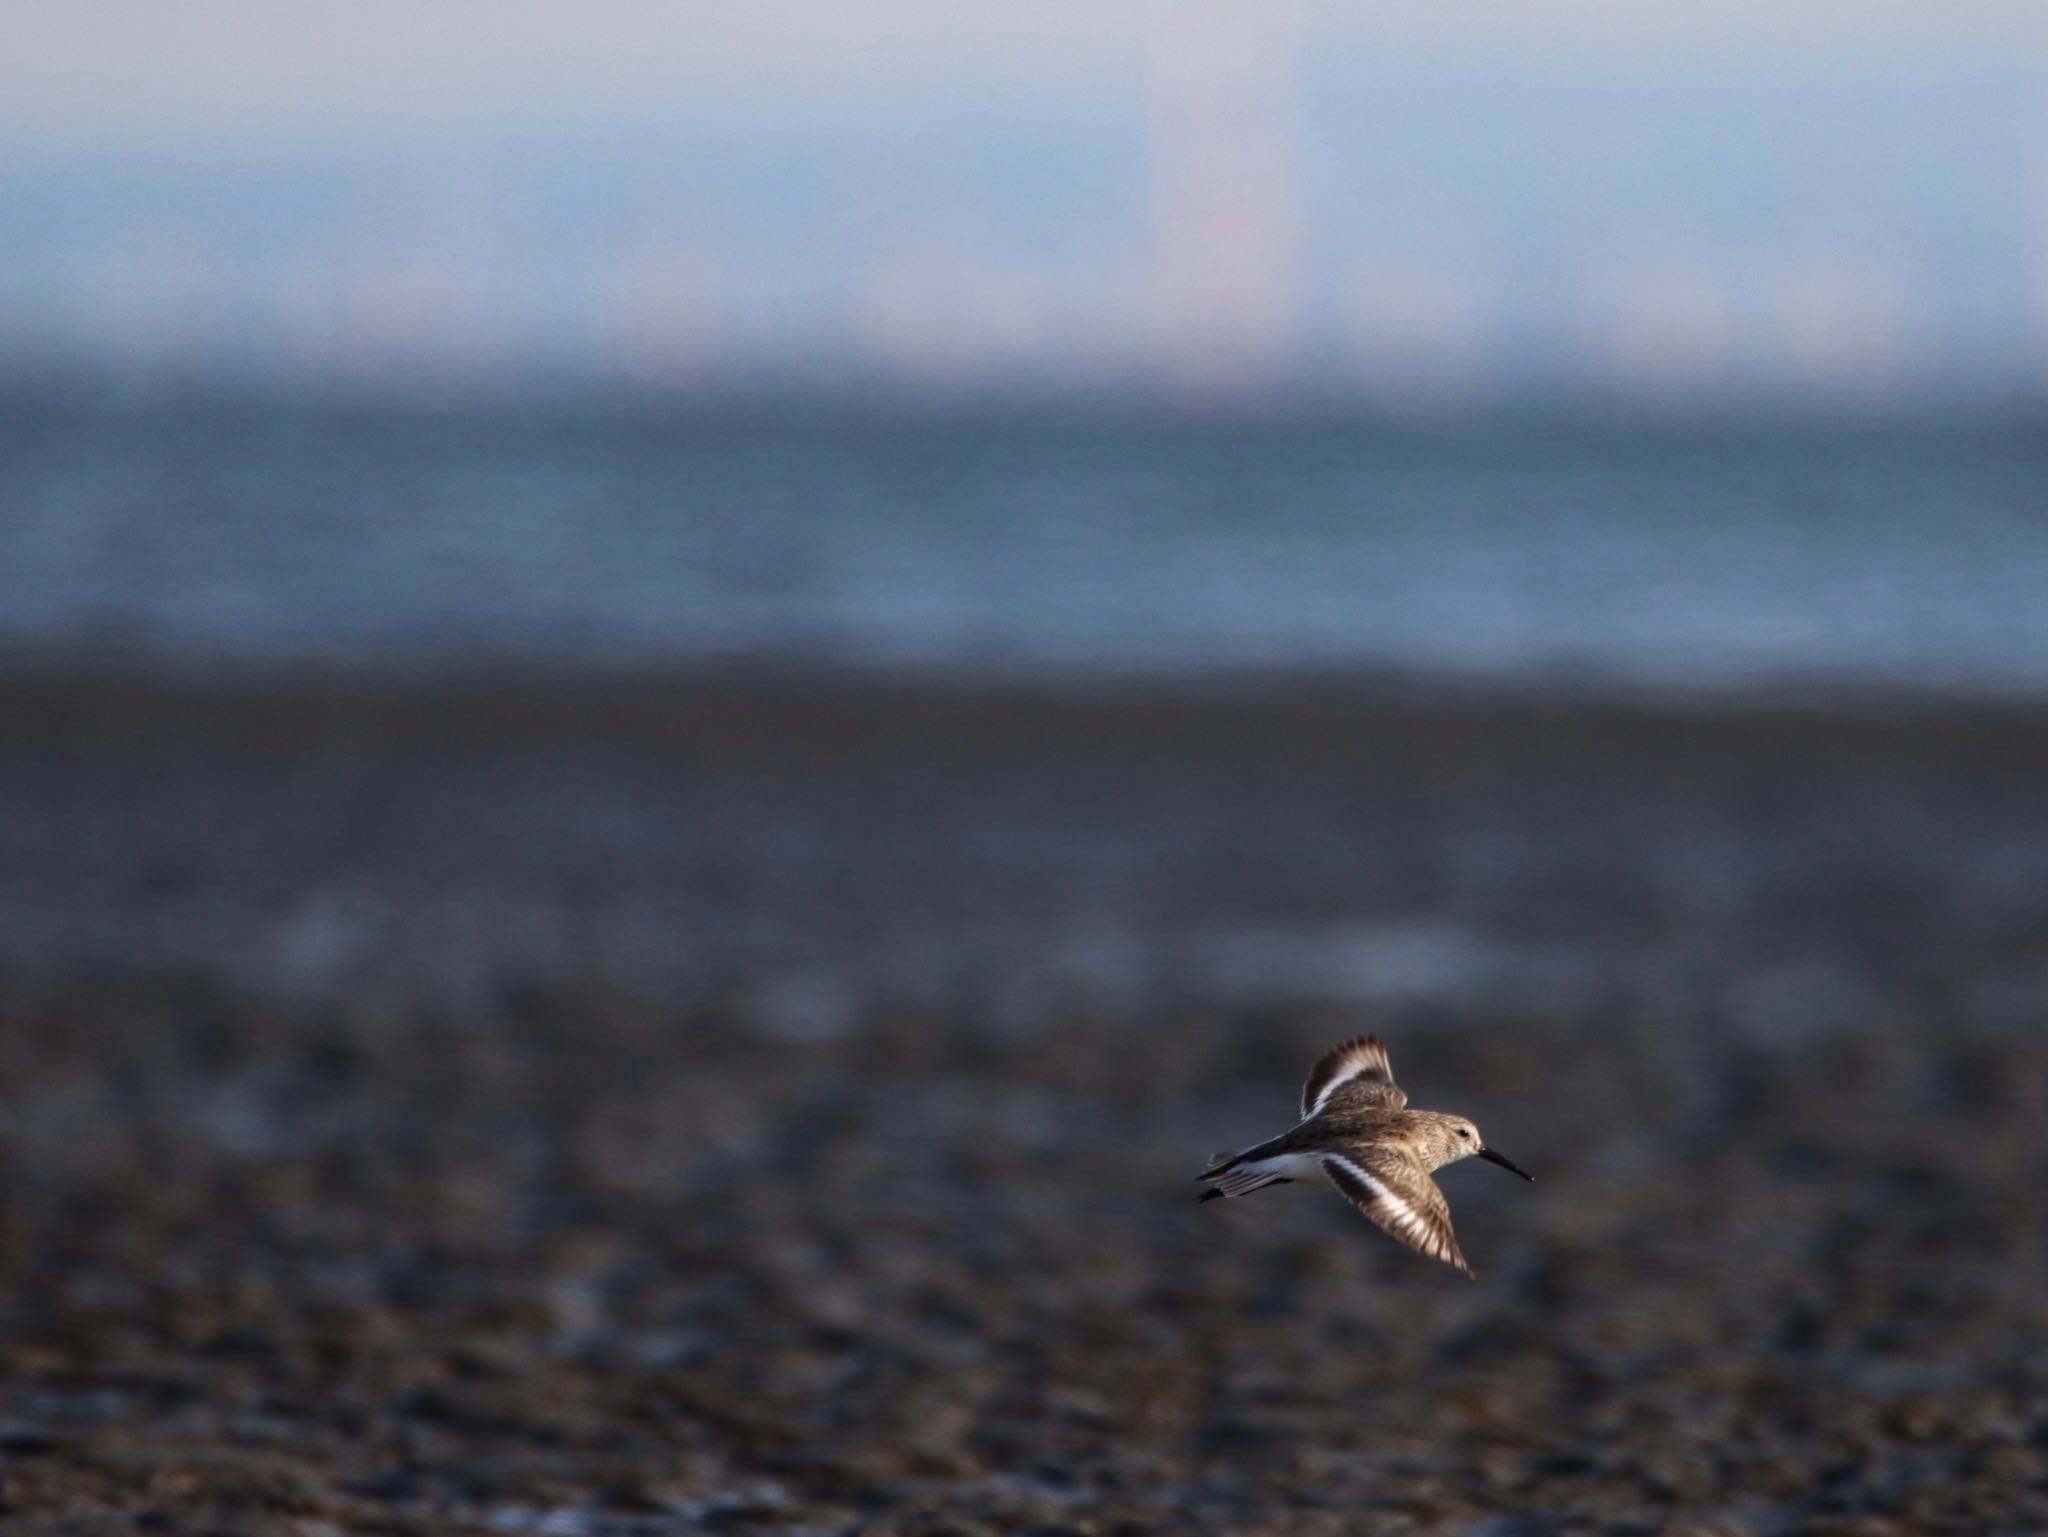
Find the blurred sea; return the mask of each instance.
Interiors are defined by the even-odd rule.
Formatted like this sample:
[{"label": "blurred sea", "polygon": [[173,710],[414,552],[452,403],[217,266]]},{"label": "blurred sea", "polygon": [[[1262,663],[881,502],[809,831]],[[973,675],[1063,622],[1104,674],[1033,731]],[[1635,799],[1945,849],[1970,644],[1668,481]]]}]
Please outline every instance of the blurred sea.
[{"label": "blurred sea", "polygon": [[929,411],[832,395],[723,404],[616,394],[445,405],[161,394],[95,401],[74,390],[15,388],[0,411],[0,646],[19,654],[183,665],[296,663],[407,668],[679,666],[735,659],[1051,676],[1301,670],[1459,676],[1518,686],[1612,681],[1657,689],[1832,686],[2030,693],[2048,688],[2048,438],[2037,415],[1792,419],[1499,414],[1400,421],[1324,411],[1242,418],[990,405]]}]

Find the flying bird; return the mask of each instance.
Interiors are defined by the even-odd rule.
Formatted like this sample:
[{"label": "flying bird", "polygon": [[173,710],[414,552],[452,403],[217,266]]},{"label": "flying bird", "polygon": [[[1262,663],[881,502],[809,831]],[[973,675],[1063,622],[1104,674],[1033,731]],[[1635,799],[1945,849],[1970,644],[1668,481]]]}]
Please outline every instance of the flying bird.
[{"label": "flying bird", "polygon": [[1412,1248],[1477,1278],[1456,1242],[1447,1200],[1431,1176],[1433,1171],[1476,1154],[1530,1181],[1534,1178],[1485,1143],[1472,1120],[1446,1113],[1406,1109],[1407,1095],[1394,1081],[1385,1046],[1376,1036],[1348,1039],[1327,1052],[1315,1065],[1303,1088],[1300,1124],[1282,1135],[1232,1155],[1220,1155],[1197,1177],[1209,1186],[1199,1200],[1244,1196],[1270,1185],[1299,1181],[1332,1185],[1383,1230]]}]

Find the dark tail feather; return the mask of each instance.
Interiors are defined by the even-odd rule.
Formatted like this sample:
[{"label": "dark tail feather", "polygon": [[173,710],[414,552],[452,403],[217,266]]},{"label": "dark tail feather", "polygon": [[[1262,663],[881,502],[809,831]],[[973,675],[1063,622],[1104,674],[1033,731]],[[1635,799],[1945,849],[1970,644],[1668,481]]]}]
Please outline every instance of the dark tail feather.
[{"label": "dark tail feather", "polygon": [[1204,1180],[1216,1179],[1250,1160],[1260,1160],[1283,1151],[1289,1134],[1284,1134],[1234,1153],[1220,1152],[1213,1155],[1209,1164],[1197,1177]]},{"label": "dark tail feather", "polygon": [[1197,1199],[1203,1201],[1220,1196],[1233,1198],[1246,1195],[1270,1185],[1293,1182],[1288,1177],[1269,1174],[1258,1170],[1241,1170],[1222,1175],[1213,1187]]},{"label": "dark tail feather", "polygon": [[1285,1177],[1276,1177],[1229,1188],[1211,1188],[1198,1196],[1198,1204],[1216,1199],[1246,1195],[1270,1185],[1293,1183],[1292,1179]]},{"label": "dark tail feather", "polygon": [[1235,1153],[1225,1150],[1213,1153],[1204,1169],[1197,1175],[1197,1179],[1210,1179],[1232,1168],[1245,1157],[1251,1150]]}]

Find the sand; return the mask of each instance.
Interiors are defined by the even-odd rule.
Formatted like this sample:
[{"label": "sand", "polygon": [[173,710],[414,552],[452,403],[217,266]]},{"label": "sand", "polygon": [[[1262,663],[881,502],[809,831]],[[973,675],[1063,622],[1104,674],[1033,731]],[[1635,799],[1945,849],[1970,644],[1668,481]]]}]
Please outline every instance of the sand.
[{"label": "sand", "polygon": [[[2048,721],[2022,707],[1520,701],[1350,682],[1045,690],[775,676],[430,684],[270,678],[226,687],[51,672],[0,681],[0,1509],[6,1531],[657,1533],[2034,1533],[2048,1527]],[[1538,1183],[1472,1162],[1443,1175],[1476,1283],[1400,1249],[1325,1192],[1197,1206],[1193,1175],[1209,1153],[1278,1131],[1320,1046],[1361,1027],[1385,1034],[1415,1104],[1469,1113]]]}]

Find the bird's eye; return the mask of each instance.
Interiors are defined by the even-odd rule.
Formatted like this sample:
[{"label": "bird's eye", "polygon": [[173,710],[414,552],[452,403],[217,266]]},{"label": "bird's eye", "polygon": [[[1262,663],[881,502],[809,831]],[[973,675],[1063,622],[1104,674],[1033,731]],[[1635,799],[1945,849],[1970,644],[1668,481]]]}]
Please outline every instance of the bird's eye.
[{"label": "bird's eye", "polygon": [[1457,1134],[1459,1137],[1469,1139],[1471,1133],[1465,1128],[1457,1128]]}]

